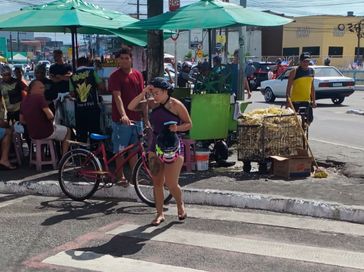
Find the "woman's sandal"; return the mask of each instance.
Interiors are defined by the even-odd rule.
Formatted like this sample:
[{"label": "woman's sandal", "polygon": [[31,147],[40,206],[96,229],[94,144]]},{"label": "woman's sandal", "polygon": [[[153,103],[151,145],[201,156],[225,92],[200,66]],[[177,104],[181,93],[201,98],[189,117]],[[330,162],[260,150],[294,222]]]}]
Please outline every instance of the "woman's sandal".
[{"label": "woman's sandal", "polygon": [[126,178],[119,178],[121,179],[117,181],[116,180],[115,185],[120,186],[125,188],[129,187],[130,183],[129,182]]},{"label": "woman's sandal", "polygon": [[[186,214],[184,203],[183,203],[179,206],[178,204],[178,207],[183,207],[183,209],[178,208],[178,217],[179,221],[182,221],[186,219],[187,217],[187,212]],[[182,210],[183,212],[180,211]]]},{"label": "woman's sandal", "polygon": [[151,223],[152,226],[158,226],[163,222],[165,221],[165,218],[161,216],[157,216]]},{"label": "woman's sandal", "polygon": [[187,217],[187,213],[186,212],[182,215],[178,215],[178,219],[181,221],[185,220]]}]

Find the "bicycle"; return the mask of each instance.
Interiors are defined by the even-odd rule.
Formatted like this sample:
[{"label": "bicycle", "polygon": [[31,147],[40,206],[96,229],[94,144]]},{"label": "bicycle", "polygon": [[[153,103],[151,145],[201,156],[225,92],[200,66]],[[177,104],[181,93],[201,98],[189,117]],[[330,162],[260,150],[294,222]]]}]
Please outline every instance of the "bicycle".
[{"label": "bicycle", "polygon": [[[134,156],[138,155],[139,157],[132,171],[132,181],[137,195],[147,206],[155,207],[152,178],[148,165],[145,151],[144,150],[143,134],[138,134],[138,141],[113,155],[110,159],[107,156],[104,140],[108,140],[110,136],[92,133],[90,137],[93,141],[97,142],[97,147],[95,151],[90,151],[87,144],[71,141],[71,143],[80,146],[67,152],[60,161],[58,176],[60,186],[63,193],[72,199],[78,201],[82,201],[93,196],[96,191],[103,188],[110,188],[118,182],[116,175],[123,166]],[[110,164],[120,157],[122,158],[122,162],[120,166],[113,171],[110,168]],[[167,188],[165,186],[165,196],[164,203],[167,204],[172,197]]]}]

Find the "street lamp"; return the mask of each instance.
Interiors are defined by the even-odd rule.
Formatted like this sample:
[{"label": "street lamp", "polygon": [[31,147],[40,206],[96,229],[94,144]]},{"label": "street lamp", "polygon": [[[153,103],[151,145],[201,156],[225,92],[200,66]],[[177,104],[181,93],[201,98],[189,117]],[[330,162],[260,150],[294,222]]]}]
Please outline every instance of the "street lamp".
[{"label": "street lamp", "polygon": [[[348,25],[348,30],[351,32],[356,34],[357,38],[357,45],[356,60],[359,61],[360,51],[360,39],[363,38],[364,38],[364,18],[357,23],[356,24],[350,23]],[[337,28],[341,31],[345,30],[345,25],[343,24],[339,24]]]}]

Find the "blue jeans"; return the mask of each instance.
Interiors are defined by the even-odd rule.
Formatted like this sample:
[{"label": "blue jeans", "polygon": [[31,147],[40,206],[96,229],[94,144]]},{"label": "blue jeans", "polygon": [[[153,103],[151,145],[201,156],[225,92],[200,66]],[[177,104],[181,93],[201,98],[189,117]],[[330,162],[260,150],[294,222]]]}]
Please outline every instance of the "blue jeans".
[{"label": "blue jeans", "polygon": [[112,122],[112,134],[113,152],[116,153],[122,150],[129,145],[136,143],[138,140],[138,136],[143,130],[143,123],[142,121],[138,121],[135,125],[131,125],[131,126],[116,122]]},{"label": "blue jeans", "polygon": [[5,128],[0,128],[0,141],[4,138],[6,130]]}]

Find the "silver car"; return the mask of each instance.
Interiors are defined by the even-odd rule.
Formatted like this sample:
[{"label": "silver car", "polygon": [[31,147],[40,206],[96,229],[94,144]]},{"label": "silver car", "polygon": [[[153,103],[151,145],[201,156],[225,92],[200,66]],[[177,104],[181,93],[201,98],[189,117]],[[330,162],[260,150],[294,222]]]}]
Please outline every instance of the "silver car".
[{"label": "silver car", "polygon": [[[316,99],[331,99],[333,103],[338,105],[344,102],[345,97],[350,96],[354,92],[354,88],[355,82],[353,78],[347,77],[342,74],[338,69],[332,66],[309,66],[314,69],[314,84]],[[288,79],[289,73],[297,67],[290,67],[276,79],[268,80],[261,82],[261,91],[264,96],[265,101],[269,103],[274,102],[276,98],[286,98],[286,90]]]}]

